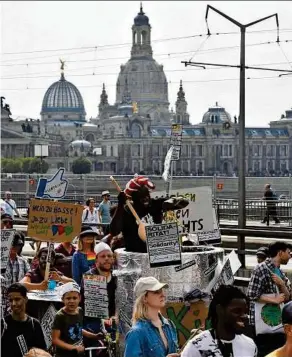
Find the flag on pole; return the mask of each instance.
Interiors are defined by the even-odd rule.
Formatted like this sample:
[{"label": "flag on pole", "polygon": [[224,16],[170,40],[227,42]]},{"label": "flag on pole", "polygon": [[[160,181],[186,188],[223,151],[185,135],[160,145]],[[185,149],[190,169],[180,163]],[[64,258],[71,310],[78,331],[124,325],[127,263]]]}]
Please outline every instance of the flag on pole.
[{"label": "flag on pole", "polygon": [[165,182],[167,182],[169,178],[169,173],[170,169],[171,161],[173,150],[174,147],[172,145],[169,149],[165,158],[164,167],[164,171],[162,175],[162,179],[163,178]]}]

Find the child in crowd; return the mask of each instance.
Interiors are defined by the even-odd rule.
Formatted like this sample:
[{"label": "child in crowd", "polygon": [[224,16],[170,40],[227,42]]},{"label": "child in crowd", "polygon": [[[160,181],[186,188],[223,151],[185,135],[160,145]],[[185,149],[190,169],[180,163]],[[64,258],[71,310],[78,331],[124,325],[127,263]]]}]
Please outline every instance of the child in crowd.
[{"label": "child in crowd", "polygon": [[83,329],[83,310],[79,307],[80,299],[80,287],[74,282],[69,282],[71,283],[64,284],[61,289],[62,300],[65,306],[60,310],[56,314],[52,329],[52,342],[56,350],[56,357],[85,356],[84,352],[83,337],[101,340],[103,336],[101,333],[95,334],[87,331]]}]

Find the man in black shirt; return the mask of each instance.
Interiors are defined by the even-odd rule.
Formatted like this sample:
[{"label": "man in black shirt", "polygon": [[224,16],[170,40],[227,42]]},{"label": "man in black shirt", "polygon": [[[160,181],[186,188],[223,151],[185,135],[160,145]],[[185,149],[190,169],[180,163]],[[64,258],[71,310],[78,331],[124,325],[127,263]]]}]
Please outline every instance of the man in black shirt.
[{"label": "man in black shirt", "polygon": [[110,226],[110,232],[112,236],[116,236],[122,231],[125,243],[125,247],[127,251],[145,253],[147,252],[146,242],[139,237],[138,230],[138,226],[133,215],[126,205],[126,198],[130,199],[135,210],[141,220],[149,224],[160,224],[163,220],[163,213],[166,211],[185,208],[189,202],[181,197],[163,198],[158,198],[154,199],[150,197],[150,190],[155,189],[155,185],[147,178],[142,176],[137,176],[128,182],[125,190],[118,195],[118,205]]},{"label": "man in black shirt", "polygon": [[27,289],[19,283],[14,283],[9,287],[7,291],[9,304],[12,311],[13,312],[1,321],[1,357],[23,357],[33,347],[45,350],[47,349],[42,329],[39,321],[31,317],[26,314],[27,294]]},{"label": "man in black shirt", "polygon": [[267,204],[266,202],[267,207],[266,214],[263,221],[261,222],[263,223],[267,222],[268,218],[270,219],[273,218],[276,224],[280,223],[280,221],[278,217],[277,216],[277,210],[276,203],[277,197],[273,191],[270,184],[266,184],[265,186],[265,190],[263,199],[266,200]]}]

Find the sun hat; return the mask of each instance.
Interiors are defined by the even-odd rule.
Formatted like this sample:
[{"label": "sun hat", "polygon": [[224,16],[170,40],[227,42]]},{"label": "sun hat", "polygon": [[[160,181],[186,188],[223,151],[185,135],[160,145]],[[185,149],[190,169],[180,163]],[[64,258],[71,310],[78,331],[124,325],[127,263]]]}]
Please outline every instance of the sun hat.
[{"label": "sun hat", "polygon": [[137,297],[139,297],[148,291],[154,292],[159,290],[163,288],[168,288],[168,284],[159,282],[156,278],[152,277],[142,277],[137,280],[137,281],[134,288],[134,293],[135,293]]}]

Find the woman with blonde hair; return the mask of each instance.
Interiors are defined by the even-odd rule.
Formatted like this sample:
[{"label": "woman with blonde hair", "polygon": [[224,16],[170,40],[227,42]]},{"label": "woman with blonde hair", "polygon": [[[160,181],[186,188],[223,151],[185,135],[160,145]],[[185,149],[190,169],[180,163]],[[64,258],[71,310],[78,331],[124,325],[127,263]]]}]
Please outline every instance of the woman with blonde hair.
[{"label": "woman with blonde hair", "polygon": [[172,321],[165,318],[161,315],[160,311],[165,305],[165,295],[163,289],[168,287],[168,284],[160,283],[155,277],[142,277],[135,283],[134,292],[137,296],[134,306],[132,322],[133,322],[133,326],[126,336],[124,357],[178,357],[178,342],[176,329]]},{"label": "woman with blonde hair", "polygon": [[79,235],[78,244],[78,250],[73,254],[72,263],[72,277],[80,286],[83,274],[87,272],[94,264],[96,255],[94,251],[95,243],[95,238],[99,235],[89,226],[83,226]]}]

